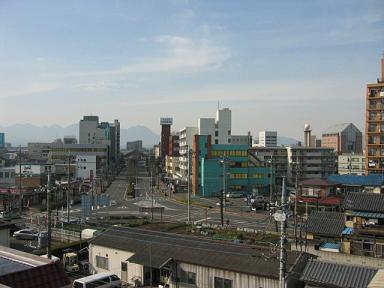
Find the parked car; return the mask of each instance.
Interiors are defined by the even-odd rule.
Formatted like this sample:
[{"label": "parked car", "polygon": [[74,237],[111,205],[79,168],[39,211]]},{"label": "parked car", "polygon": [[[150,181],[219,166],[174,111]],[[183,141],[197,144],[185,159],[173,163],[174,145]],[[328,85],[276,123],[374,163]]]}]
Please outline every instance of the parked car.
[{"label": "parked car", "polygon": [[243,197],[243,193],[241,192],[229,192],[226,194],[226,198],[241,198]]},{"label": "parked car", "polygon": [[13,233],[13,237],[16,239],[29,240],[37,240],[38,238],[39,233],[35,230],[31,229],[23,229],[18,231],[17,231]]}]

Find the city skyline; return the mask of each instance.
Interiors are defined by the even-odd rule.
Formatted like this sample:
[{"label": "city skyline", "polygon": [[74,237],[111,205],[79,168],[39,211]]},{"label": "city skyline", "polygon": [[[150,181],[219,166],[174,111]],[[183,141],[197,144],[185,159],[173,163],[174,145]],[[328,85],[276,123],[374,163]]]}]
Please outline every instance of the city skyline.
[{"label": "city skyline", "polygon": [[242,5],[228,1],[165,1],[160,3],[155,1],[127,2],[77,1],[53,4],[48,1],[21,2],[0,3],[0,30],[3,38],[0,47],[0,87],[1,127],[19,123],[29,123],[39,126],[57,124],[64,127],[75,123],[84,115],[97,115],[109,121],[119,119],[123,128],[142,124],[159,134],[159,117],[170,116],[174,118],[173,130],[178,130],[185,126],[197,126],[198,117],[214,117],[217,106],[231,108],[233,115],[233,134],[242,134],[250,130],[255,137],[260,130],[277,130],[280,135],[302,138],[304,124],[309,122],[318,138],[327,127],[337,123],[351,122],[364,132],[366,84],[375,82],[380,73],[380,60],[384,46],[384,9],[377,9],[384,4],[380,1],[361,2],[357,1],[313,1],[309,4],[299,1],[265,3],[243,0]]}]

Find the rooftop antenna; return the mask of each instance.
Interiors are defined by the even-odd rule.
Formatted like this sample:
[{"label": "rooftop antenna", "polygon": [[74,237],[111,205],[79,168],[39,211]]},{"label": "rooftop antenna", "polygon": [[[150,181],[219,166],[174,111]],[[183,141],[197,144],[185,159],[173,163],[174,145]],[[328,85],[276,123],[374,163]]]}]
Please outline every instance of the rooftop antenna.
[{"label": "rooftop antenna", "polygon": [[217,110],[221,109],[220,108],[220,101],[218,101],[217,106]]}]

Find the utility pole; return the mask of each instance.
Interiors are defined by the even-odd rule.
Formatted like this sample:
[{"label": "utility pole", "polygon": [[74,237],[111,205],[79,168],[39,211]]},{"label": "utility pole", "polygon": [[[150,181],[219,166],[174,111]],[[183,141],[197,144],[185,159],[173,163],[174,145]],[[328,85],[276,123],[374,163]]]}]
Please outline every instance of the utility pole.
[{"label": "utility pole", "polygon": [[222,164],[223,168],[223,188],[220,192],[220,210],[221,222],[221,226],[224,226],[224,204],[225,186],[225,158],[224,158],[219,162]]},{"label": "utility pole", "polygon": [[295,190],[295,195],[294,212],[294,232],[296,247],[297,249],[297,206],[298,188],[298,182],[299,166],[298,156],[297,155],[296,162],[296,173]]},{"label": "utility pole", "polygon": [[280,230],[281,228],[280,235],[280,261],[279,278],[280,288],[285,288],[285,281],[286,261],[285,257],[286,251],[285,252],[286,231],[286,225],[285,225],[287,220],[286,217],[286,194],[285,183],[286,179],[283,175],[282,182],[282,187],[281,206],[281,210],[282,218],[280,222]]},{"label": "utility pole", "polygon": [[48,173],[47,193],[47,223],[48,227],[47,244],[47,255],[50,260],[52,258],[51,251],[51,232],[52,234],[51,227],[51,212],[50,201],[51,195],[50,176],[50,170]]},{"label": "utility pole", "polygon": [[271,155],[270,162],[270,193],[269,202],[272,203],[273,199],[273,155]]},{"label": "utility pole", "polygon": [[70,155],[68,152],[68,157],[67,180],[68,181],[67,188],[67,222],[69,225],[70,221],[70,189]]},{"label": "utility pole", "polygon": [[22,167],[21,160],[21,144],[19,147],[19,189],[20,205],[20,216],[22,213],[23,205],[23,201],[22,184],[22,176],[21,165]]},{"label": "utility pole", "polygon": [[152,175],[151,166],[150,168],[150,182],[151,198],[151,219],[153,222],[154,218],[154,211],[153,213],[154,205],[154,197],[153,192],[152,179]]},{"label": "utility pole", "polygon": [[187,163],[188,167],[187,172],[187,183],[188,187],[187,204],[187,218],[188,224],[189,224],[191,220],[190,207],[190,152],[188,144],[187,146],[187,158],[188,156]]}]

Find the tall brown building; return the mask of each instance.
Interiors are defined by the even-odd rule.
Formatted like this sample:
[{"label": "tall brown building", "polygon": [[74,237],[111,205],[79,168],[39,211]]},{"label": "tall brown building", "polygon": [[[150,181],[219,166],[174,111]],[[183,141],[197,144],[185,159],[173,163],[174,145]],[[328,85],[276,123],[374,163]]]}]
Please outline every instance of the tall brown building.
[{"label": "tall brown building", "polygon": [[329,127],[322,135],[321,147],[333,148],[338,154],[349,153],[362,154],[362,134],[360,130],[352,123],[343,123],[335,125]]},{"label": "tall brown building", "polygon": [[169,151],[169,141],[171,134],[171,126],[173,122],[173,119],[168,117],[167,118],[163,117],[165,118],[160,118],[161,132],[160,154],[161,159],[165,159],[165,156],[168,155]]},{"label": "tall brown building", "polygon": [[365,128],[366,134],[365,138],[366,142],[366,173],[384,173],[384,54],[381,60],[381,77],[377,79],[377,83],[369,84],[367,85],[366,104],[366,126]]},{"label": "tall brown building", "polygon": [[176,135],[171,135],[169,138],[169,147],[168,156],[178,157],[179,155],[179,136],[175,134]]}]

